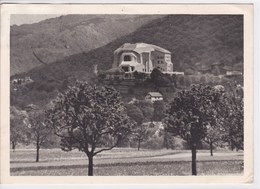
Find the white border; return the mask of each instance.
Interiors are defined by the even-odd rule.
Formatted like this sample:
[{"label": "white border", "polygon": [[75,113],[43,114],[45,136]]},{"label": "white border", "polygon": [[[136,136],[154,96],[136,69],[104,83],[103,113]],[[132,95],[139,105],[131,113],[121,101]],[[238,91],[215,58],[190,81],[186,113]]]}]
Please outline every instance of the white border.
[{"label": "white border", "polygon": [[[255,6],[254,17],[255,26],[254,31],[254,47],[255,51],[254,58],[254,76],[255,74],[254,83],[254,97],[255,95],[254,104],[255,104],[254,109],[255,110],[254,115],[255,119],[254,120],[255,125],[254,130],[255,139],[254,142],[255,168],[254,174],[256,179],[254,180],[254,184],[246,185],[237,184],[233,185],[210,185],[212,186],[206,185],[196,185],[195,188],[218,188],[222,187],[227,188],[260,188],[259,183],[259,168],[259,143],[260,145],[259,136],[259,112],[259,94],[260,96],[259,89],[259,75],[258,77],[259,71],[259,43],[258,45],[259,37],[258,33],[259,29],[259,5],[257,1],[241,1],[215,1],[212,3],[254,3]],[[23,1],[25,0],[19,1],[13,1],[5,0],[1,2],[25,3],[29,3],[27,2],[34,3],[72,3],[71,1],[67,0],[53,1],[48,0],[43,2],[41,1]],[[180,1],[149,1],[152,3],[181,3],[194,3],[194,1],[184,1],[186,2]],[[153,188],[170,188],[174,185],[146,185],[146,187]],[[103,3],[107,3],[108,1],[83,1],[77,0],[72,2],[74,3]],[[174,187],[181,188],[194,188],[194,185],[176,185],[175,183]],[[107,185],[100,185],[96,186],[90,185],[89,188],[93,187],[100,188],[107,187]],[[55,188],[63,188],[70,187],[72,186],[56,185],[55,184]],[[115,188],[120,188],[126,186],[118,185],[114,186],[110,185],[108,187]],[[138,3],[143,2],[147,3],[147,1],[131,1],[131,3]],[[196,3],[209,3],[209,1],[196,1]],[[19,188],[28,188],[27,184],[22,186],[19,186]],[[120,3],[117,1],[110,1],[108,3]],[[133,187],[141,188],[142,185],[136,185]],[[10,187],[6,185],[1,185],[2,188]],[[81,188],[85,186],[79,185],[73,185]],[[17,186],[16,184],[9,188],[16,188]],[[119,2],[121,3],[126,2],[130,2],[124,0]],[[3,89],[2,87],[1,85],[1,89]],[[39,185],[36,186],[39,187]],[[2,103],[2,98],[1,101]]]}]

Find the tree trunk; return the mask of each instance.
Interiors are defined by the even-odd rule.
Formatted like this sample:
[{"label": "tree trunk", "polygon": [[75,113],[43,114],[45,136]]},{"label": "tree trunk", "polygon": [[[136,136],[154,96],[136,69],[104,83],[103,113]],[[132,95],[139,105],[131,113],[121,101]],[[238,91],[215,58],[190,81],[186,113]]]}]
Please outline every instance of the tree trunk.
[{"label": "tree trunk", "polygon": [[40,146],[37,142],[36,149],[36,162],[39,162],[39,154]]},{"label": "tree trunk", "polygon": [[210,155],[213,156],[213,142],[211,140],[210,145]]},{"label": "tree trunk", "polygon": [[12,149],[14,153],[15,151],[15,149],[16,145],[14,141],[12,141]]},{"label": "tree trunk", "polygon": [[165,132],[164,139],[164,145],[168,151],[169,148],[168,139],[168,136]]},{"label": "tree trunk", "polygon": [[88,176],[93,176],[93,155],[88,155],[88,162],[89,160],[88,167]]},{"label": "tree trunk", "polygon": [[141,140],[139,138],[138,143],[138,152],[140,149]]},{"label": "tree trunk", "polygon": [[196,144],[192,144],[192,150],[191,148],[192,154],[192,175],[197,175],[196,164]]}]

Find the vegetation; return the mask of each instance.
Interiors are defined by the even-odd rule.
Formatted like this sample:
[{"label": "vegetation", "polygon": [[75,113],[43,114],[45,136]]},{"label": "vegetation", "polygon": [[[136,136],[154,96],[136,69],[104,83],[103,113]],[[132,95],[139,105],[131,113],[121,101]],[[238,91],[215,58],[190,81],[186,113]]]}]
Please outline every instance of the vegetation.
[{"label": "vegetation", "polygon": [[39,161],[40,148],[44,145],[44,143],[50,142],[52,130],[45,124],[45,116],[43,112],[39,111],[31,111],[33,112],[29,112],[28,125],[28,130],[27,137],[28,137],[30,141],[34,143],[36,147],[36,162],[40,162]]},{"label": "vegetation", "polygon": [[223,113],[225,117],[223,121],[223,123],[226,127],[224,138],[223,140],[229,143],[231,147],[231,149],[242,150],[244,149],[244,102],[243,98],[244,92],[243,87],[240,86],[242,85],[232,85],[231,88],[234,89],[227,93],[225,100],[226,106],[226,111],[221,113]]},{"label": "vegetation", "polygon": [[47,116],[50,122],[49,123],[54,130],[57,136],[61,137],[61,148],[66,151],[70,151],[74,149],[77,149],[83,152],[87,155],[89,161],[88,166],[88,175],[93,176],[93,157],[98,154],[104,151],[110,150],[118,145],[120,141],[130,134],[134,123],[131,122],[125,113],[124,107],[123,107],[119,93],[114,88],[108,87],[104,87],[98,88],[87,83],[83,82],[77,82],[76,86],[72,87],[64,94],[60,94],[58,98],[54,103],[54,107],[47,112]]},{"label": "vegetation", "polygon": [[10,111],[10,137],[11,147],[14,152],[18,143],[25,143],[27,142],[26,131],[27,127],[26,126],[26,122],[28,118],[28,115],[26,111],[21,111],[17,109],[13,106],[11,106]]},{"label": "vegetation", "polygon": [[165,111],[166,107],[165,106],[165,102],[163,101],[155,101],[153,104],[154,110],[153,117],[153,121],[158,121],[156,122],[161,121],[163,120],[161,119],[163,119],[165,115]]},{"label": "vegetation", "polygon": [[166,125],[165,130],[174,134],[175,135],[180,137],[185,140],[189,144],[192,154],[192,175],[197,175],[196,162],[196,154],[197,146],[206,135],[207,129],[208,124],[214,125],[217,121],[218,111],[218,104],[221,104],[221,96],[223,95],[223,91],[217,90],[209,86],[198,85],[194,85],[188,90],[183,91],[178,93],[177,97],[170,103],[170,107],[166,111],[166,117],[164,121]]},{"label": "vegetation", "polygon": [[165,74],[162,73],[159,69],[155,68],[151,73],[150,78],[151,76],[151,81],[155,86],[160,87],[166,87],[170,86],[172,82],[171,81],[171,77],[169,75]]}]

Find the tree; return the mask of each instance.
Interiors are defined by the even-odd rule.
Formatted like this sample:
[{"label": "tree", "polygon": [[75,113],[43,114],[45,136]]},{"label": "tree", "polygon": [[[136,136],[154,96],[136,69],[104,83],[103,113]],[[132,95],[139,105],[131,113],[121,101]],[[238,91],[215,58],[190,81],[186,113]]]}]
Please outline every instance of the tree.
[{"label": "tree", "polygon": [[153,105],[151,102],[143,100],[138,101],[135,105],[138,107],[139,107],[143,114],[144,118],[144,122],[148,122],[152,120],[154,110]]},{"label": "tree", "polygon": [[60,136],[62,141],[61,146],[62,150],[69,151],[76,149],[84,152],[88,158],[88,175],[93,176],[93,157],[98,154],[104,151],[110,150],[117,146],[121,140],[127,137],[132,132],[133,122],[131,122],[125,112],[125,109],[122,103],[120,95],[114,88],[105,86],[103,87],[98,87],[95,85],[91,85],[85,82],[77,82],[74,87],[69,87],[68,91],[63,94],[60,94],[54,103],[55,105],[46,113],[50,124],[54,130],[56,135]]},{"label": "tree", "polygon": [[225,90],[224,86],[220,85],[213,86],[214,90],[221,92],[219,93],[223,93],[221,100],[215,107],[215,108],[219,110],[219,113],[215,115],[214,120],[214,125],[208,124],[206,127],[206,135],[203,141],[210,145],[210,155],[213,156],[213,146],[216,145],[221,145],[223,142],[223,138],[227,132],[226,131],[226,123],[222,121],[225,120],[225,115],[222,114],[228,107],[226,103],[225,102],[225,96],[223,96],[227,93],[224,94]]},{"label": "tree", "polygon": [[144,129],[142,124],[144,120],[144,116],[142,110],[141,112],[140,108],[132,104],[127,104],[126,107],[127,114],[130,118],[136,122],[137,126],[134,130],[133,135],[135,140],[137,140],[138,144],[138,150],[139,152],[141,142],[145,139],[146,139],[146,133],[145,129]]},{"label": "tree", "polygon": [[170,133],[164,130],[161,131],[163,135],[163,146],[167,149],[171,148],[170,147],[171,137]]},{"label": "tree", "polygon": [[139,152],[141,145],[141,143],[148,139],[151,132],[150,131],[148,127],[149,126],[141,125],[137,125],[139,126],[135,129],[134,134],[134,139],[137,140],[138,145],[137,148]]},{"label": "tree", "polygon": [[208,145],[209,143],[210,149],[210,155],[213,156],[213,149],[214,145],[220,145],[222,142],[223,136],[224,136],[226,132],[222,125],[217,124],[219,125],[207,125],[206,127],[207,131],[206,129],[206,135],[204,139],[204,143],[205,141]]},{"label": "tree", "polygon": [[153,116],[153,121],[162,121],[162,120],[164,117],[165,110],[165,106],[164,101],[155,101],[153,104],[154,109]]},{"label": "tree", "polygon": [[34,111],[29,112],[29,120],[28,129],[29,127],[28,137],[36,146],[36,162],[39,162],[40,149],[42,146],[44,144],[48,142],[48,139],[52,133],[52,132],[51,128],[46,125],[45,121],[45,117],[44,113],[38,110]]},{"label": "tree", "polygon": [[203,85],[194,85],[188,90],[184,90],[178,93],[173,102],[171,102],[169,107],[166,111],[166,117],[164,120],[165,126],[165,130],[173,134],[174,135],[179,136],[187,142],[191,149],[192,155],[192,175],[197,175],[196,164],[196,152],[197,146],[206,135],[207,131],[207,125],[209,124],[214,125],[216,120],[215,119],[218,112],[216,108],[218,103],[221,101],[222,92],[213,88],[209,86]]},{"label": "tree", "polygon": [[127,115],[139,125],[141,125],[143,122],[145,118],[144,117],[143,113],[140,109],[140,108],[133,104],[127,104],[125,105],[126,109]]},{"label": "tree", "polygon": [[26,112],[24,111],[17,110],[15,106],[11,106],[10,109],[10,139],[12,150],[15,151],[15,149],[18,143],[22,143],[27,141],[26,134],[26,123],[28,116]]},{"label": "tree", "polygon": [[127,114],[130,118],[136,122],[136,126],[133,133],[134,137],[133,137],[137,142],[137,146],[139,152],[141,146],[141,142],[142,142],[148,139],[149,133],[148,128],[144,125],[142,124],[145,119],[145,118],[142,111],[141,112],[140,108],[132,104],[130,104],[126,106],[127,110]]},{"label": "tree", "polygon": [[171,81],[170,77],[167,77],[167,75],[163,74],[159,69],[155,68],[151,73],[150,78],[151,76],[151,80],[156,87],[166,87],[170,86],[171,82]]},{"label": "tree", "polygon": [[223,110],[223,116],[225,116],[225,120],[222,122],[227,125],[226,126],[226,131],[227,129],[226,135],[224,135],[223,139],[230,144],[232,150],[234,149],[239,150],[243,150],[244,148],[244,112],[243,87],[240,85],[235,84],[231,84],[231,89],[229,90],[231,91],[226,94],[225,103],[227,108],[225,112]]}]

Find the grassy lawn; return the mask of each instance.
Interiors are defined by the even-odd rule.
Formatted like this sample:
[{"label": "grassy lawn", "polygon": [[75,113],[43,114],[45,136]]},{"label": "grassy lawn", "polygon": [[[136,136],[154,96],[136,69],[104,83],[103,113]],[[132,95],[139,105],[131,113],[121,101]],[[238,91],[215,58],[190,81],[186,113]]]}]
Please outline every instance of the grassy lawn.
[{"label": "grassy lawn", "polygon": [[[94,175],[106,176],[141,175],[191,175],[191,155],[189,150],[185,151],[167,150],[144,150],[138,151],[135,149],[119,148],[99,154],[94,159]],[[75,176],[82,176],[87,175],[87,160],[85,154],[77,151],[69,152],[63,152],[58,149],[54,149],[50,150],[41,150],[40,162],[34,162],[35,154],[33,150],[19,150],[15,152],[11,152],[11,175],[23,175],[40,176],[47,175],[64,176],[68,175]],[[243,153],[232,152],[228,151],[215,153],[211,158],[208,151],[198,151],[197,156],[197,167],[198,175],[234,175],[243,174],[243,169],[241,165],[243,162]]]}]

